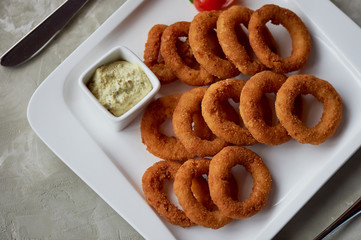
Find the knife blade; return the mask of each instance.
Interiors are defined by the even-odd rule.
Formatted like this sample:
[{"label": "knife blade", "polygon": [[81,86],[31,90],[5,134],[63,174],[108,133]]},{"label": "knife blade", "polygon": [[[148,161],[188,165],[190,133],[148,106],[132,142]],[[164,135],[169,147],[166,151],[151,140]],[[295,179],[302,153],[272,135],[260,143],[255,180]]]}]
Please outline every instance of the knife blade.
[{"label": "knife blade", "polygon": [[35,55],[47,45],[60,31],[71,19],[85,4],[89,0],[67,0],[25,36],[21,39],[1,57],[1,65],[9,67],[18,65],[25,62]]}]

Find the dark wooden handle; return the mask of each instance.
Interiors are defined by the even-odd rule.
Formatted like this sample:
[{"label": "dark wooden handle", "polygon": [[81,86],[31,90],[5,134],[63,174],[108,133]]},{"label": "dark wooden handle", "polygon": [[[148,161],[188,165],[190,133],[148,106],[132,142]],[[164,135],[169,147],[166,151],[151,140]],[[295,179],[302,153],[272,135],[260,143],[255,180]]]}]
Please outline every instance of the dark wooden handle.
[{"label": "dark wooden handle", "polygon": [[336,229],[344,223],[351,219],[360,213],[361,213],[361,197],[349,208],[338,218],[323,231],[316,237],[315,236],[314,240],[320,240],[327,236],[330,233]]}]

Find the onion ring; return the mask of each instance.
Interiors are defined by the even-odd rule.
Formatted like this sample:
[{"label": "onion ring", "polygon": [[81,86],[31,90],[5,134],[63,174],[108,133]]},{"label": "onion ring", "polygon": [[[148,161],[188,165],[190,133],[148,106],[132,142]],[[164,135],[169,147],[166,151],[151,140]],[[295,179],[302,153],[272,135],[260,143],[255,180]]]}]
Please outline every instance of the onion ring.
[{"label": "onion ring", "polygon": [[[164,31],[168,26],[163,24],[157,24],[152,27],[148,33],[147,41],[145,45],[144,56],[144,62],[152,71],[158,78],[162,84],[166,84],[177,80],[177,77],[174,73],[171,68],[166,65],[162,56],[160,53],[161,38]],[[185,63],[190,66],[195,66],[199,65],[195,59],[193,55],[192,49],[190,47],[188,39],[184,41],[179,40],[176,42],[177,50],[179,54]]]},{"label": "onion ring", "polygon": [[240,105],[239,107],[241,115],[245,125],[256,140],[262,143],[270,145],[278,145],[290,140],[291,138],[284,127],[279,123],[274,126],[271,126],[267,124],[262,113],[262,107],[261,100],[265,93],[276,93],[278,90],[287,79],[285,75],[276,73],[269,71],[263,71],[252,76],[246,83],[242,90],[240,100]]},{"label": "onion ring", "polygon": [[176,44],[180,36],[181,37],[188,37],[190,23],[182,21],[183,22],[177,22],[171,25],[165,29],[162,36],[161,45],[161,53],[167,66],[172,69],[176,76],[183,82],[189,85],[194,86],[198,86],[207,85],[219,80],[209,73],[201,66],[199,70],[193,69],[186,64],[182,59],[177,50],[177,46]]},{"label": "onion ring", "polygon": [[238,70],[229,60],[221,58],[212,51],[209,46],[207,39],[207,35],[209,31],[215,28],[220,11],[208,11],[198,13],[193,19],[190,25],[189,32],[189,42],[192,49],[195,57],[200,64],[202,66],[210,73],[222,79],[233,77],[239,74]]},{"label": "onion ring", "polygon": [[196,225],[187,217],[185,213],[170,202],[166,194],[163,190],[165,180],[174,181],[177,172],[181,165],[180,163],[168,161],[159,161],[147,169],[143,175],[142,180],[142,185],[143,191],[145,195],[146,201],[162,216],[169,222],[174,225],[178,225],[184,228]]},{"label": "onion ring", "polygon": [[[219,209],[218,208],[214,203],[211,198],[210,193],[208,181],[202,176],[199,176],[193,179],[191,189],[194,196],[200,204],[201,203],[207,210],[211,211],[215,211]],[[230,195],[233,199],[237,199],[238,195],[238,187],[237,182],[235,178],[231,178],[230,180],[229,178],[230,190]]]},{"label": "onion ring", "polygon": [[[251,16],[253,12],[251,9],[241,6],[232,6],[232,7],[222,12],[219,16],[217,23],[217,34],[219,41],[224,53],[227,57],[238,69],[242,73],[248,75],[253,75],[257,73],[267,69],[254,55],[247,36],[243,31],[240,24],[242,24],[247,27]],[[277,49],[277,45],[275,41],[270,33],[267,28],[264,28],[264,32],[263,34],[267,40],[267,45],[274,49]],[[238,28],[241,32],[237,32]]]},{"label": "onion ring", "polygon": [[157,24],[152,27],[148,33],[147,41],[146,42],[144,52],[144,62],[152,71],[158,78],[161,83],[164,84],[172,82],[178,79],[171,69],[165,65],[164,61],[160,61],[159,58],[161,41],[161,37],[164,31],[168,26],[163,24]]},{"label": "onion ring", "polygon": [[[244,218],[252,216],[261,210],[267,202],[271,188],[272,178],[271,180],[271,175],[267,167],[259,156],[251,150],[237,146],[229,146],[223,149],[218,154],[213,157],[209,166],[209,173],[208,178],[211,197],[214,202],[223,214],[231,218],[236,219]],[[231,168],[238,164],[244,166],[246,170],[252,174],[253,180],[253,186],[252,191],[248,199],[241,201],[235,199],[229,194],[231,190],[229,180],[233,178],[231,171]]]},{"label": "onion ring", "polygon": [[178,199],[179,204],[181,205],[188,218],[193,222],[205,227],[210,228],[217,229],[222,227],[231,222],[232,220],[231,218],[224,216],[219,210],[213,211],[209,210],[204,206],[197,201],[193,194],[191,190],[192,179],[196,177],[201,176],[208,173],[210,161],[211,160],[203,158],[201,159],[191,159],[185,162],[179,169],[175,178],[173,189]]},{"label": "onion ring", "polygon": [[192,153],[199,157],[212,156],[221,150],[221,149],[228,144],[223,139],[217,138],[211,139],[213,140],[202,139],[198,136],[192,131],[192,115],[201,113],[201,102],[206,91],[208,87],[198,87],[187,91],[183,94],[178,103],[174,111],[173,116],[173,126],[175,135],[177,136],[187,150]]},{"label": "onion ring", "polygon": [[146,109],[143,115],[141,122],[141,134],[142,142],[147,146],[147,150],[154,155],[165,160],[184,161],[191,158],[195,157],[195,155],[187,151],[179,139],[173,136],[167,136],[160,132],[160,125],[168,118],[172,118],[173,113],[176,106],[182,94],[175,94],[159,98],[150,104]]},{"label": "onion ring", "polygon": [[[334,134],[338,126],[342,119],[342,100],[340,96],[331,84],[328,82],[311,75],[293,75],[287,79],[278,92],[275,105],[277,115],[281,123],[286,129],[291,136],[301,143],[307,143],[315,145],[321,144]],[[323,113],[320,121],[316,126],[309,128],[295,115],[291,112],[294,104],[295,98],[302,94],[311,94],[319,101],[323,104]]]},{"label": "onion ring", "polygon": [[[147,202],[162,216],[173,225],[179,225],[185,228],[196,225],[195,223],[191,222],[184,212],[171,203],[167,196],[167,194],[164,190],[164,185],[166,180],[173,182],[177,172],[181,165],[180,163],[168,161],[159,161],[154,164],[145,171],[142,178],[142,187]],[[201,204],[207,208],[214,209],[217,207],[213,202],[210,197],[208,183],[202,176],[191,179],[192,181],[191,190],[195,197]],[[234,179],[232,179],[232,187],[234,187]]]},{"label": "onion ring", "polygon": [[[210,211],[213,211],[218,209],[216,205],[213,202],[211,198],[209,188],[208,181],[202,176],[198,176],[192,180],[191,190],[194,196],[200,204],[201,204],[207,209]],[[235,184],[236,184],[236,182],[232,183]]]},{"label": "onion ring", "polygon": [[[279,73],[286,73],[298,70],[303,67],[306,63],[310,54],[311,46],[311,39],[307,28],[300,18],[295,13],[288,9],[282,8],[276,5],[271,4],[267,4],[255,11],[251,16],[248,27],[250,43],[256,55],[263,64]],[[292,41],[292,51],[291,56],[284,58],[273,52],[267,44],[264,35],[264,29],[266,24],[270,19],[273,24],[280,24],[284,26],[290,34]]]},{"label": "onion ring", "polygon": [[253,145],[257,142],[248,130],[244,128],[232,121],[225,119],[221,111],[218,110],[223,106],[221,104],[225,102],[230,98],[232,98],[239,102],[240,95],[243,87],[245,83],[243,80],[233,79],[226,79],[213,84],[209,87],[204,96],[202,102],[202,115],[208,126],[216,136],[223,139],[228,142],[238,145]]}]

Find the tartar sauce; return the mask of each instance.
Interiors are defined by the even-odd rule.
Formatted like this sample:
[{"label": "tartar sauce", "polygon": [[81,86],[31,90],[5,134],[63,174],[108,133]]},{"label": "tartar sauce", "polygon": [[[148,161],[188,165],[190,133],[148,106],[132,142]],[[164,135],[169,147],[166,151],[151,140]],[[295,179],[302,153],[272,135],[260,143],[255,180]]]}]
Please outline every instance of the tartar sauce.
[{"label": "tartar sauce", "polygon": [[116,117],[120,116],[129,110],[148,94],[153,88],[151,83],[147,76],[138,64],[134,64],[126,61],[117,61],[98,67],[87,85],[89,89],[92,93],[104,107]]}]

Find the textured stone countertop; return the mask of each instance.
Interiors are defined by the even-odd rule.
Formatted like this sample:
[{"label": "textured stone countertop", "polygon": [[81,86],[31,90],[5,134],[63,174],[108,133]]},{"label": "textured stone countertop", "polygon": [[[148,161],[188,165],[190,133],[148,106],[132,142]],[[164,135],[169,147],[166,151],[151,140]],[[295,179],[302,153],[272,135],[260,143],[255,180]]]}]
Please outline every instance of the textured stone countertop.
[{"label": "textured stone countertop", "polygon": [[[0,67],[0,239],[143,239],[140,235],[52,153],[31,129],[27,120],[26,111],[29,99],[36,89],[49,74],[117,9],[123,4],[126,0],[93,0],[86,5],[66,28],[63,33],[59,35],[38,55],[26,64],[16,68]],[[311,199],[278,234],[274,239],[311,239],[333,221],[361,195],[361,151],[358,151]],[[0,54],[4,52],[44,18],[61,4],[64,0],[0,0]],[[342,10],[361,27],[361,0],[331,0]],[[357,217],[328,239],[361,239],[361,218]]]}]

